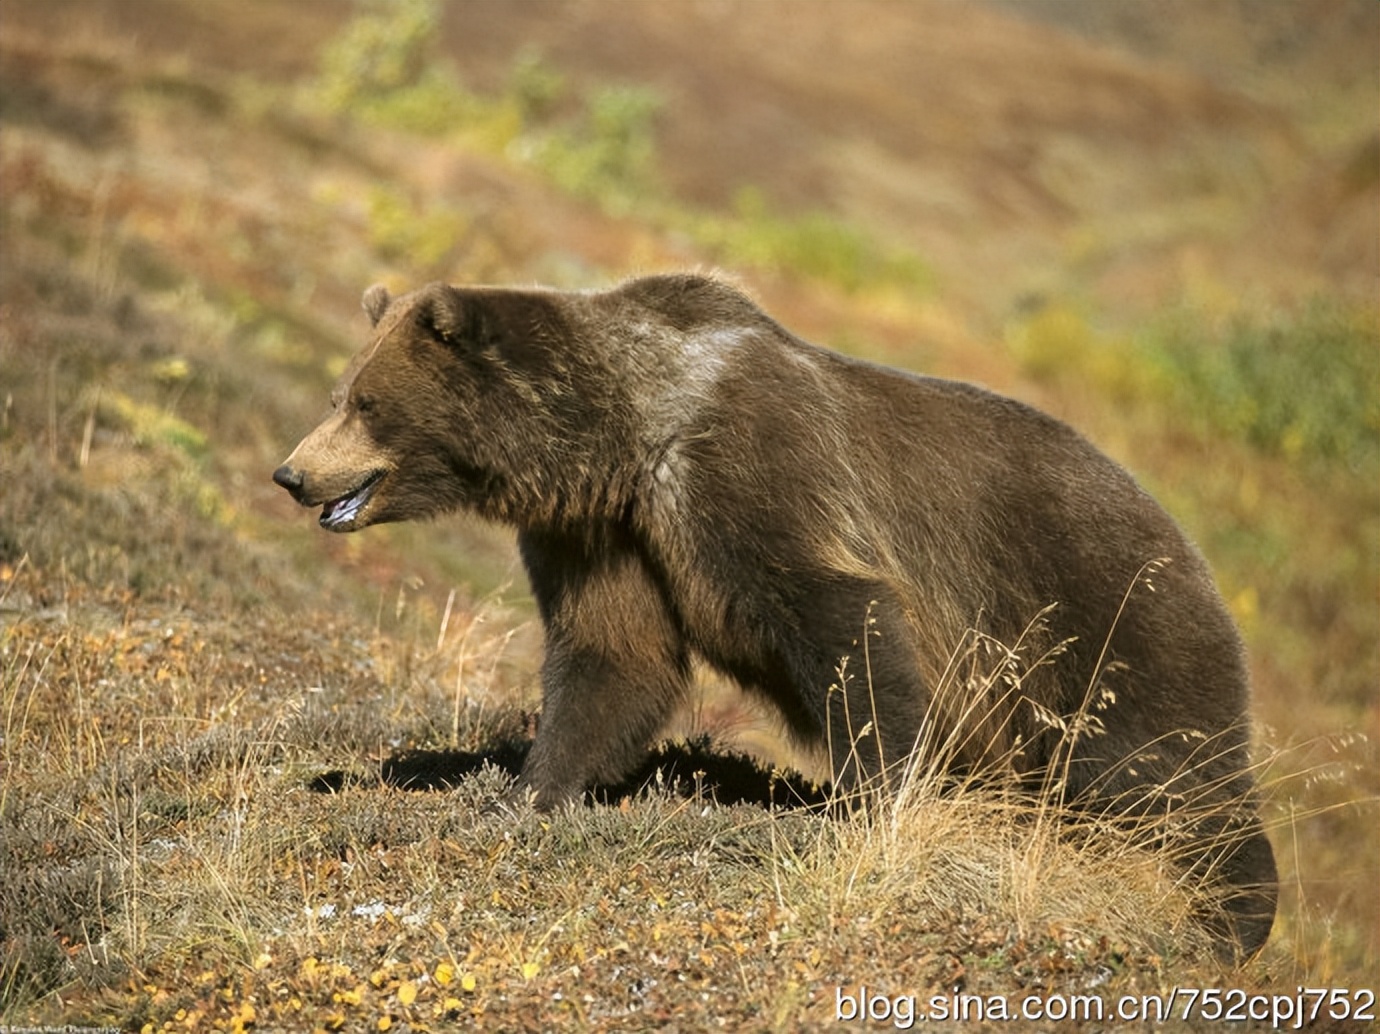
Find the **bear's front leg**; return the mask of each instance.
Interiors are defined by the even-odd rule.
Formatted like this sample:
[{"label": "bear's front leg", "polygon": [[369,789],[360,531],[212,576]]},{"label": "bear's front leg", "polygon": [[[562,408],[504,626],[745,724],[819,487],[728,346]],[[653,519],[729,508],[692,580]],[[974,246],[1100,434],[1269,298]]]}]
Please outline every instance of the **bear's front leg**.
[{"label": "bear's front leg", "polygon": [[534,792],[536,807],[549,810],[577,797],[592,784],[617,782],[645,756],[651,742],[685,696],[689,682],[689,654],[658,587],[630,542],[613,529],[595,541],[570,535],[524,533],[519,541],[544,624],[546,654],[542,670],[543,704],[535,740],[519,781]]}]

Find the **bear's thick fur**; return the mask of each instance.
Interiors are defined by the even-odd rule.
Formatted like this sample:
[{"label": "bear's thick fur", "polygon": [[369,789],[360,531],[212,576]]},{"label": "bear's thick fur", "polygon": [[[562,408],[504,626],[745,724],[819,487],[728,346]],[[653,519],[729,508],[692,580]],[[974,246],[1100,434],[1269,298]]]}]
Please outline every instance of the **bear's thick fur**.
[{"label": "bear's thick fur", "polygon": [[307,436],[273,477],[303,505],[322,507],[320,524],[339,532],[461,508],[513,525],[545,628],[543,713],[522,777],[540,807],[553,807],[632,769],[687,693],[693,657],[702,659],[775,704],[794,739],[828,749],[838,782],[885,781],[914,757],[968,771],[996,759],[1075,806],[1133,816],[1171,809],[1190,832],[1185,866],[1224,891],[1231,936],[1250,953],[1269,935],[1275,902],[1273,855],[1256,814],[1248,756],[1248,684],[1239,638],[1202,558],[1166,513],[1120,468],[1062,422],[978,387],[898,372],[824,350],[797,339],[731,286],[699,275],[638,278],[606,293],[432,285],[395,299],[376,286],[363,297],[375,334],[334,388],[332,416]]}]

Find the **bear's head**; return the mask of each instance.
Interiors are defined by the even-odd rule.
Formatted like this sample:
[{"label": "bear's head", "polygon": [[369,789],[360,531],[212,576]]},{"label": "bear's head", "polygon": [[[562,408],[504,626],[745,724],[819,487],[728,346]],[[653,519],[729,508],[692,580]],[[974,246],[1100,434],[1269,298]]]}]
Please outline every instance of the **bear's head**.
[{"label": "bear's head", "polygon": [[569,373],[552,343],[564,339],[561,313],[539,293],[459,288],[437,283],[394,299],[378,284],[364,293],[363,306],[373,326],[372,340],[350,363],[331,394],[332,413],[304,439],[272,477],[302,505],[321,508],[320,525],[331,531],[354,531],[372,524],[421,518],[464,507],[498,519],[519,520],[531,497],[540,497],[552,443],[559,440],[554,402],[570,397]]}]

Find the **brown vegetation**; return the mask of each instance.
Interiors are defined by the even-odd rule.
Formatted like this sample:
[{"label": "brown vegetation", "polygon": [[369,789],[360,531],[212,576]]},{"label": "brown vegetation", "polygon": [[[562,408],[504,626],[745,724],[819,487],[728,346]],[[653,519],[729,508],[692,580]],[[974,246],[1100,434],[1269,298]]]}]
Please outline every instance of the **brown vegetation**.
[{"label": "brown vegetation", "polygon": [[[1304,22],[1277,66],[1244,43],[1201,75],[1186,28],[1149,40],[1116,24],[1080,40],[985,7],[940,5],[818,58],[849,27],[791,17],[799,36],[770,66],[747,68],[771,8],[679,33],[662,5],[570,6],[455,5],[433,58],[458,55],[467,89],[492,98],[522,42],[547,42],[547,65],[569,77],[560,117],[581,132],[581,89],[609,78],[659,87],[657,207],[632,209],[552,186],[550,171],[505,148],[497,106],[474,108],[467,133],[431,135],[323,110],[308,96],[323,49],[356,12],[344,5],[221,0],[175,5],[129,0],[8,1],[0,11],[0,846],[0,992],[5,1020],[202,1028],[441,1027],[461,1017],[487,1029],[628,1028],[678,1018],[684,1028],[810,1029],[831,1025],[836,984],[884,981],[892,992],[1140,991],[1199,984],[1259,989],[1361,985],[1376,972],[1377,726],[1375,385],[1374,234],[1379,182],[1373,136],[1376,7],[1370,3],[1289,5],[1352,18],[1344,37]],[[1138,472],[1199,539],[1249,640],[1273,836],[1286,875],[1281,925],[1259,961],[1224,974],[1205,952],[1161,858],[1108,836],[1070,843],[999,798],[917,784],[916,805],[846,821],[709,800],[714,762],[696,753],[669,787],[554,819],[501,809],[502,773],[480,772],[433,793],[484,753],[503,763],[528,735],[539,645],[507,538],[468,521],[322,536],[266,477],[311,420],[363,327],[358,291],[377,279],[603,284],[630,272],[724,262],[729,229],[751,288],[806,335],[898,364],[981,380],[1057,411]],[[826,239],[876,258],[836,223],[791,221],[801,209],[839,212],[888,244],[920,251],[931,286],[877,291],[792,265],[790,247]],[[788,764],[770,724],[712,682],[673,731],[700,732]],[[1248,357],[1296,358],[1291,411],[1269,424],[1268,379]],[[792,149],[759,148],[770,114],[793,128]],[[1316,320],[1295,300],[1321,292],[1335,307]],[[722,64],[685,51],[712,30]],[[1310,69],[1311,104],[1289,92],[1297,68]],[[878,53],[928,47],[919,68]],[[1204,31],[1235,25],[1223,3]],[[710,223],[723,202],[739,224]]]}]

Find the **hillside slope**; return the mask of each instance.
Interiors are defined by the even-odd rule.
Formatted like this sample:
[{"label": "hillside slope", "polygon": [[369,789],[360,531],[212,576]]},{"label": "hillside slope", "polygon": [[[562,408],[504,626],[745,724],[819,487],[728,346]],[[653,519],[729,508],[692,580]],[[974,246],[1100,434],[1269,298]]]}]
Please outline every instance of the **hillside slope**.
[{"label": "hillside slope", "polygon": [[[782,33],[780,7],[760,5],[453,4],[422,54],[429,69],[453,62],[471,124],[428,132],[320,104],[323,52],[356,12],[335,2],[96,0],[3,0],[0,24],[0,705],[4,715],[0,993],[9,1021],[247,1026],[355,1023],[624,1027],[677,1014],[758,1030],[830,1026],[834,989],[887,976],[891,992],[1138,993],[1214,983],[1255,990],[1364,983],[1376,966],[1380,706],[1374,580],[1380,556],[1373,288],[1377,170],[1372,127],[1284,103],[1268,70],[1261,90],[1196,71],[1180,43],[1114,49],[983,5],[811,5]],[[885,827],[708,804],[691,754],[688,799],[666,790],[553,821],[507,810],[495,771],[425,794],[524,741],[541,648],[508,534],[461,519],[327,537],[268,480],[365,334],[359,292],[377,279],[402,288],[430,278],[591,285],[639,271],[727,264],[776,316],[813,339],[900,365],[985,381],[1067,416],[1140,474],[1204,544],[1251,645],[1273,829],[1288,883],[1277,937],[1251,968],[1223,974],[1195,937],[1184,897],[1152,853],[1066,843],[997,801],[936,796]],[[656,90],[645,199],[573,192],[528,153],[551,137],[582,148],[601,85]],[[676,728],[789,761],[772,725],[719,685]],[[526,69],[564,80],[542,122],[515,120],[514,62],[531,46],[545,55]],[[1297,44],[1351,98],[1359,44],[1320,31]],[[858,284],[857,269],[895,274],[885,285]],[[818,263],[831,249],[851,255],[852,267]]]},{"label": "hillside slope", "polygon": [[[1356,231],[1380,219],[1380,191],[1372,148],[1380,92],[1371,73],[1380,52],[1380,14],[1367,0],[1315,0],[1262,11],[1225,0],[1180,11],[1170,5],[1111,2],[1077,14],[1069,4],[893,3],[877,0],[811,5],[807,15],[783,0],[746,4],[623,4],[588,0],[533,0],[524,4],[447,4],[442,49],[475,89],[501,90],[523,57],[539,56],[574,83],[630,83],[660,96],[658,165],[668,190],[688,202],[730,208],[743,188],[758,188],[787,210],[818,208],[845,214],[925,257],[943,272],[947,299],[991,327],[1033,297],[1084,289],[1139,312],[1166,303],[1209,268],[1225,290],[1291,300],[1325,288],[1369,298],[1378,257],[1373,235]],[[93,33],[136,38],[153,53],[183,56],[201,66],[290,79],[310,71],[318,45],[346,21],[349,6],[324,0],[297,2],[290,17],[263,0],[237,6],[218,0],[170,9],[154,0],[57,0],[25,7],[21,16],[47,28],[75,19]]]}]

